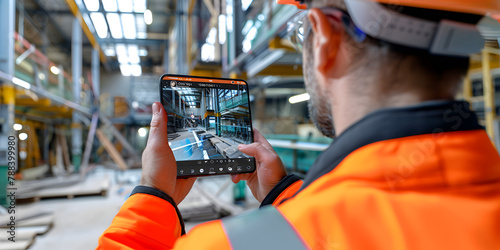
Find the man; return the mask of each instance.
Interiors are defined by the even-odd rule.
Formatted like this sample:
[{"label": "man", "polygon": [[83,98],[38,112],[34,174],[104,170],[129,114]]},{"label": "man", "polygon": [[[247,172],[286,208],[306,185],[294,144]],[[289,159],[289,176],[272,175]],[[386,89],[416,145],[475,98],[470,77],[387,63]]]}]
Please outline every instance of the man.
[{"label": "man", "polygon": [[[314,0],[299,3],[309,9],[306,19],[300,22],[298,42],[304,42],[304,67],[306,87],[311,96],[310,113],[317,126],[326,136],[335,137],[335,141],[317,160],[303,181],[292,175],[286,176],[282,163],[267,141],[256,130],[255,143],[240,147],[241,151],[255,157],[258,163],[256,173],[232,176],[234,182],[246,180],[254,195],[262,204],[260,209],[246,214],[201,224],[184,235],[182,219],[176,207],[189,191],[195,180],[176,180],[175,160],[167,144],[166,113],[158,102],[153,105],[153,116],[148,144],[143,156],[142,186],[137,187],[99,241],[99,248],[148,249],[404,249],[500,249],[500,157],[466,102],[452,101],[468,68],[468,56],[479,51],[484,43],[474,25],[488,12],[500,12],[498,1],[434,0],[399,0],[397,6],[361,0]],[[293,0],[281,0],[292,4]]]}]

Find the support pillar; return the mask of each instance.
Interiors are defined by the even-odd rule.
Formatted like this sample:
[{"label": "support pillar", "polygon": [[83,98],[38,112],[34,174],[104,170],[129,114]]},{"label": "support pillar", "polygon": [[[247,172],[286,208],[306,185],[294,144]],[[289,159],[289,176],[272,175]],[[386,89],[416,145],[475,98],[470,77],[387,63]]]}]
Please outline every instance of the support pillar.
[{"label": "support pillar", "polygon": [[176,30],[177,34],[177,59],[176,57],[177,63],[177,73],[187,75],[188,73],[187,56],[187,48],[186,50],[187,42],[187,38],[186,34],[187,26],[187,18],[186,13],[188,13],[188,1],[177,1],[176,7],[177,13],[175,25]]},{"label": "support pillar", "polygon": [[[0,33],[4,37],[0,39],[0,71],[7,74],[7,75],[14,76],[14,41],[15,15],[15,0],[5,0],[0,2]],[[15,109],[15,93],[13,83],[5,82],[0,82],[0,92],[1,96],[0,109],[0,166],[6,166],[7,164],[8,139],[9,135],[13,135],[14,133],[13,129]],[[7,177],[1,176],[0,177],[1,178],[7,179]]]},{"label": "support pillar", "polygon": [[[17,134],[13,129],[15,110],[15,90],[13,84],[9,82],[2,82],[0,79],[0,161],[1,173],[0,177],[3,181],[0,181],[0,205],[7,206],[7,188],[10,187],[8,181],[8,177],[14,177],[12,172],[7,172],[8,168],[10,162],[14,162],[14,167],[17,171],[17,144],[18,146]],[[14,76],[14,42],[15,18],[15,0],[4,0],[0,2],[0,34],[2,34],[2,38],[0,38],[0,71],[10,76]],[[15,141],[14,148],[9,148],[9,141]],[[8,159],[9,152],[13,152],[14,159]]]},{"label": "support pillar", "polygon": [[[82,30],[79,22],[76,18],[73,20],[72,41],[72,70],[73,92],[74,101],[76,104],[80,104],[81,85],[80,81],[82,74]],[[74,167],[76,172],[78,172],[81,163],[82,157],[82,128],[81,122],[79,118],[79,113],[73,112],[71,131],[72,129],[72,163]]]},{"label": "support pillar", "polygon": [[164,57],[163,60],[163,69],[165,73],[166,73],[170,72],[169,67],[170,66],[169,63],[170,58],[169,57],[169,40],[165,41]]},{"label": "support pillar", "polygon": [[172,101],[173,109],[175,112],[176,108],[175,97],[175,92],[172,88]]},{"label": "support pillar", "polygon": [[92,77],[92,83],[94,91],[94,99],[95,97],[94,103],[99,103],[98,101],[100,97],[100,49],[93,48],[92,53],[91,69]]},{"label": "support pillar", "polygon": [[[64,75],[63,70],[64,70],[62,65],[59,65],[58,68],[59,68],[58,81],[58,85],[60,96],[63,98],[65,98],[65,92]],[[37,77],[36,75],[35,77]]]}]

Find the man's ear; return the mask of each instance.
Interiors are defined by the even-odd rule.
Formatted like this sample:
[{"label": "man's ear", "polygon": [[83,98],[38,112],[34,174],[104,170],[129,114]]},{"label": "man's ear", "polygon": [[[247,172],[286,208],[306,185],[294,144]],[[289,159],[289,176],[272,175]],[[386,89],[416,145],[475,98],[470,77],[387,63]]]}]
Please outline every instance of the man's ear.
[{"label": "man's ear", "polygon": [[343,76],[348,65],[348,59],[344,50],[342,50],[342,46],[345,46],[343,39],[344,33],[341,18],[341,13],[339,12],[338,16],[331,16],[325,15],[321,10],[314,8],[309,11],[308,17],[311,27],[314,33],[312,46],[314,51],[315,60],[315,64],[314,66],[317,74],[324,77],[331,78],[339,78]]}]

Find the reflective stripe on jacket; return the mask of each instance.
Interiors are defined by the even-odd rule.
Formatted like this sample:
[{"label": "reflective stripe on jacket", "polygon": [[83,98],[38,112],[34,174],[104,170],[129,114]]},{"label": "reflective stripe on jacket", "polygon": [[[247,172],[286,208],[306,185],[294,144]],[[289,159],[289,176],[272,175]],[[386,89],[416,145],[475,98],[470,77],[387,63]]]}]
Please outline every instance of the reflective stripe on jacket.
[{"label": "reflective stripe on jacket", "polygon": [[500,158],[485,132],[478,124],[475,114],[469,110],[467,104],[460,102],[432,102],[411,107],[380,110],[367,116],[343,133],[318,159],[303,182],[288,178],[284,182],[291,182],[271,192],[263,203],[272,205],[245,214],[204,223],[192,229],[188,234],[181,236],[182,224],[171,202],[151,194],[137,193],[130,197],[115,218],[112,224],[99,239],[99,249],[302,249],[306,248],[317,249],[500,249]]}]

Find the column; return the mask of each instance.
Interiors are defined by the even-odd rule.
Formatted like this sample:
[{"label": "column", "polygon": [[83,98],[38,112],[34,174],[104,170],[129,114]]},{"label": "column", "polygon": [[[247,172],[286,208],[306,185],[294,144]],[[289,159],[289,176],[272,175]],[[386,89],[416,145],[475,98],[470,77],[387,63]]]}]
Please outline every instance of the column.
[{"label": "column", "polygon": [[[72,70],[73,92],[74,102],[80,105],[80,101],[81,85],[80,81],[82,74],[82,30],[80,25],[78,19],[74,18],[73,22],[72,33]],[[78,112],[73,112],[71,131],[72,129],[72,163],[75,168],[75,171],[78,171],[81,163],[82,153],[82,130]]]},{"label": "column", "polygon": [[[9,76],[14,76],[14,42],[15,18],[15,0],[4,0],[0,2],[0,33],[3,37],[0,40],[0,72],[7,74]],[[4,100],[0,104],[0,166],[7,166],[7,162],[8,140],[9,135],[14,135],[13,124],[14,124],[15,104],[15,95],[14,86],[9,82],[2,82],[0,79],[0,93],[2,97],[0,100]],[[0,178],[8,178],[5,176],[0,176]]]},{"label": "column", "polygon": [[96,100],[98,104],[99,103],[100,93],[100,50],[94,48],[92,51],[91,65],[92,79],[92,83],[94,91],[94,99],[95,97],[94,103]]}]

